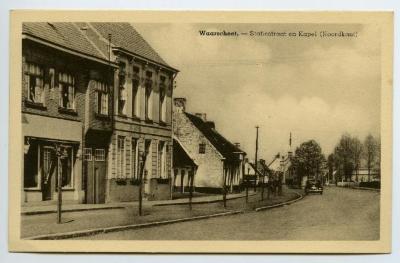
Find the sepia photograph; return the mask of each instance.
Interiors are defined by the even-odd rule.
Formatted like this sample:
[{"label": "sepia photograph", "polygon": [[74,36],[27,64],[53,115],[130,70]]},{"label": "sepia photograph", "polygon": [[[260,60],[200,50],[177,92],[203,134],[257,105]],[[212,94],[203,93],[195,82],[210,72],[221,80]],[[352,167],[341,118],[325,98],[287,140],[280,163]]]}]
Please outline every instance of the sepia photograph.
[{"label": "sepia photograph", "polygon": [[392,24],[392,13],[308,13],[228,12],[216,19],[216,12],[132,12],[138,16],[130,16],[130,12],[67,12],[62,20],[58,12],[17,11],[12,13],[11,99],[10,106],[12,137],[10,168],[9,243],[13,251],[160,252],[220,252],[251,253],[274,252],[373,253],[390,251],[391,184]]}]

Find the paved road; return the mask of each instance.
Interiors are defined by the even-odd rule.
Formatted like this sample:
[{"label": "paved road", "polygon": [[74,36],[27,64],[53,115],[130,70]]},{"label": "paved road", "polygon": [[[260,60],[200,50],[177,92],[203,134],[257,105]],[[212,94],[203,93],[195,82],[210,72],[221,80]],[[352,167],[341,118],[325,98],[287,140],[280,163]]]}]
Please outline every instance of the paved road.
[{"label": "paved road", "polygon": [[106,239],[117,240],[121,239],[140,240],[266,240],[374,240],[379,239],[379,207],[380,193],[371,191],[327,187],[323,195],[310,195],[298,202],[288,206],[260,212],[252,212],[244,214],[168,225],[157,227],[117,232],[82,238],[83,239]]}]

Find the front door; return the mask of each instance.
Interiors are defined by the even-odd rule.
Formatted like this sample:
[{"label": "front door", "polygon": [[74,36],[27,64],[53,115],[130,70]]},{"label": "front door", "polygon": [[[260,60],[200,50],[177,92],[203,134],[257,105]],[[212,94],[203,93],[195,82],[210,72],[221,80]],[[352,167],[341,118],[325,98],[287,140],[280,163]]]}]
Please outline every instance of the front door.
[{"label": "front door", "polygon": [[87,182],[86,193],[86,202],[92,204],[105,203],[105,191],[106,169],[106,155],[105,157],[106,150],[103,148],[85,148],[85,166]]}]

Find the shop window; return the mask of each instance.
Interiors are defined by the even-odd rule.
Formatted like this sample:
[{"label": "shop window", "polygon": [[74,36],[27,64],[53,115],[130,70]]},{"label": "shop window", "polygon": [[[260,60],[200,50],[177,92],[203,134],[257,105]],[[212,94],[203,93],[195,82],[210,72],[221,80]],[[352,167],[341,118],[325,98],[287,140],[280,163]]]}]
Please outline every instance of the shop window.
[{"label": "shop window", "polygon": [[[64,153],[62,157],[60,159],[60,164],[62,180],[62,187],[65,188],[72,188],[73,186],[73,162],[74,164],[73,148],[71,147],[63,147]],[[58,185],[58,178],[56,175],[56,185]]]},{"label": "shop window", "polygon": [[30,147],[29,148],[28,152],[24,155],[24,188],[39,188],[39,169],[38,171],[39,163],[39,150],[36,144],[32,144],[26,147]]},{"label": "shop window", "polygon": [[107,115],[108,117],[109,113],[108,107],[109,105],[109,97],[108,86],[106,83],[98,81],[95,81],[96,91],[96,97],[97,107],[96,112],[101,115]]},{"label": "shop window", "polygon": [[200,144],[199,145],[199,153],[201,154],[205,154],[206,144],[202,143]]},{"label": "shop window", "polygon": [[75,108],[75,80],[73,76],[67,73],[59,73],[59,82],[60,98],[59,105],[61,108],[74,110]]},{"label": "shop window", "polygon": [[31,63],[27,63],[26,67],[25,76],[27,91],[27,101],[34,103],[43,104],[44,102],[44,92],[43,73],[43,69],[41,66]]}]

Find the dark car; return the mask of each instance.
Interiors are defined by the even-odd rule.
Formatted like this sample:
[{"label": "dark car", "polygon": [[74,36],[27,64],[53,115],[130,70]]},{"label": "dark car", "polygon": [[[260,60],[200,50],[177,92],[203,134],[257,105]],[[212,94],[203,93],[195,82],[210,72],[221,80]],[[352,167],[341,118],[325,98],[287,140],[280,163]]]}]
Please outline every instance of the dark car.
[{"label": "dark car", "polygon": [[312,180],[307,180],[305,188],[305,194],[312,193],[318,193],[322,195],[323,193],[323,187],[320,181]]}]

